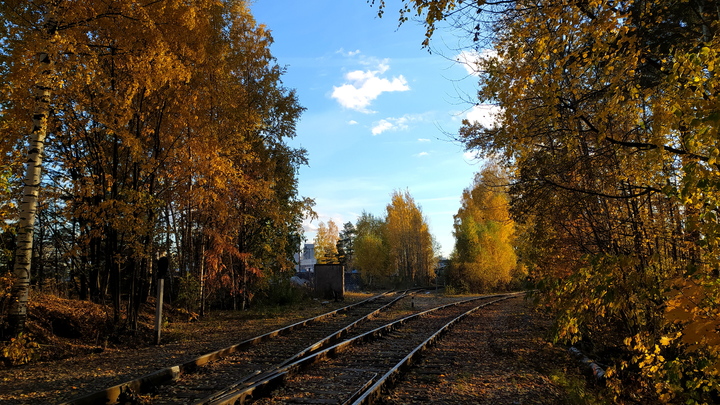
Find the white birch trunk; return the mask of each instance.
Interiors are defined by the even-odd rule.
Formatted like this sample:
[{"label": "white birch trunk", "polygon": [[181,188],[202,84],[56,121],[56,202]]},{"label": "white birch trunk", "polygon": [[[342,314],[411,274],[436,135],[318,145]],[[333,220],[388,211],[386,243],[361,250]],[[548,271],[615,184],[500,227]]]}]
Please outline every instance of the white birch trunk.
[{"label": "white birch trunk", "polygon": [[36,84],[35,105],[35,110],[32,117],[33,126],[30,135],[25,174],[22,201],[20,207],[20,216],[15,254],[14,275],[14,282],[12,290],[12,304],[10,309],[9,318],[12,333],[16,336],[24,331],[30,287],[30,276],[34,229],[41,176],[42,161],[50,106],[51,89],[49,85],[51,73],[51,65],[50,56],[46,53],[38,54],[40,74],[40,83]]}]

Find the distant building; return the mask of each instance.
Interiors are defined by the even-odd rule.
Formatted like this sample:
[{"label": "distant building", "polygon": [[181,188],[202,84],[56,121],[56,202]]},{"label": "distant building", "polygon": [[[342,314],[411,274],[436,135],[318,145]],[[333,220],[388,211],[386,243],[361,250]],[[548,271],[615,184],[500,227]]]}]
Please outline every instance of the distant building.
[{"label": "distant building", "polygon": [[298,264],[296,269],[298,273],[312,273],[314,270],[314,266],[317,262],[315,258],[314,249],[314,244],[305,244],[301,252],[295,255],[296,260]]},{"label": "distant building", "polygon": [[447,259],[441,258],[438,262],[435,271],[435,286],[445,286],[447,278],[447,272],[450,266],[451,261]]}]

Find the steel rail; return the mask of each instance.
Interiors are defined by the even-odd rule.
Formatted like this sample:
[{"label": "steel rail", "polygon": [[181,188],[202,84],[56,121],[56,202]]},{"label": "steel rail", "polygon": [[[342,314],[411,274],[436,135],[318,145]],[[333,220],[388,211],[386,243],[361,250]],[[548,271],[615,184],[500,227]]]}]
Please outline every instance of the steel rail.
[{"label": "steel rail", "polygon": [[[286,376],[306,366],[326,359],[344,351],[356,344],[377,339],[387,332],[391,331],[413,319],[425,316],[435,311],[470,302],[479,300],[499,297],[500,299],[490,302],[493,303],[525,293],[510,293],[508,294],[497,294],[467,299],[443,305],[404,317],[359,335],[343,341],[325,349],[296,360],[289,364],[279,367],[272,371],[261,375],[255,379],[246,380],[242,384],[238,384],[215,393],[194,404],[221,405],[240,403],[244,403],[245,399],[251,396],[255,399],[270,392],[273,388],[281,384]],[[491,304],[487,303],[479,307]]]},{"label": "steel rail", "polygon": [[221,392],[215,393],[195,403],[207,403],[211,402],[224,392],[235,390],[239,388],[244,387],[271,376],[284,367],[312,354],[340,340],[363,322],[388,309],[394,305],[400,300],[415,293],[408,294],[404,292],[396,298],[390,302],[368,314],[358,319],[345,327],[334,332],[288,358],[281,363],[277,364],[265,371],[250,375],[245,376],[235,383],[227,387]]},{"label": "steel rail", "polygon": [[342,404],[363,405],[372,404],[381,394],[382,389],[392,384],[399,375],[403,367],[410,366],[415,360],[420,355],[431,345],[441,338],[449,329],[464,318],[481,308],[515,297],[519,294],[502,297],[492,301],[484,303],[469,310],[450,321],[419,345],[406,356],[384,375],[379,379],[370,385],[372,379],[364,385],[364,391],[360,393],[356,393]]},{"label": "steel rail", "polygon": [[[246,340],[234,345],[215,351],[200,356],[181,364],[167,367],[145,375],[138,378],[61,403],[60,405],[89,405],[115,403],[123,393],[140,393],[147,392],[154,387],[176,380],[183,373],[190,372],[208,363],[278,336],[283,335],[310,324],[349,310],[356,307],[366,304],[392,293],[392,291],[387,291],[350,305],[312,317]],[[399,292],[400,296],[405,296],[408,290]]]}]

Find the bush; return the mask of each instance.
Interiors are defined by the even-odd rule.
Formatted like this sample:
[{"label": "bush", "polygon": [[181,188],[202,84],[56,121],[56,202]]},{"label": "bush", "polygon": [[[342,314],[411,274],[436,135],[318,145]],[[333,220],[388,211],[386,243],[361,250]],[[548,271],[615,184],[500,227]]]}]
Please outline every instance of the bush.
[{"label": "bush", "polygon": [[178,279],[178,294],[174,304],[190,312],[194,312],[199,310],[200,302],[200,283],[196,277],[189,273],[188,273]]},{"label": "bush", "polygon": [[25,364],[30,362],[39,358],[38,350],[40,345],[32,340],[28,335],[20,334],[17,338],[13,338],[8,342],[4,343],[1,352],[2,356],[0,358],[6,365],[13,366]]},{"label": "bush", "polygon": [[291,305],[298,304],[308,299],[308,294],[307,289],[294,286],[290,281],[289,278],[282,278],[271,281],[266,288],[260,293],[260,301],[261,305]]}]

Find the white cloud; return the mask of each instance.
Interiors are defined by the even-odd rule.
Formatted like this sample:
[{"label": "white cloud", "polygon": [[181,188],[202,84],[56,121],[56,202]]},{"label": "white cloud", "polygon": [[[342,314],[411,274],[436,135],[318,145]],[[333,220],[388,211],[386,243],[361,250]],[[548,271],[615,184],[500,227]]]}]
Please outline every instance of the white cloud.
[{"label": "white cloud", "polygon": [[336,99],[343,107],[365,113],[372,113],[368,108],[371,102],[385,92],[404,91],[410,90],[406,80],[402,75],[390,78],[381,77],[390,67],[384,62],[380,62],[375,70],[357,70],[349,72],[344,76],[347,83],[340,86],[333,86],[332,98]]},{"label": "white cloud", "polygon": [[394,129],[396,129],[395,125],[391,122],[387,120],[383,119],[373,126],[371,131],[373,135],[377,135],[389,130]]},{"label": "white cloud", "polygon": [[358,122],[354,120],[350,120],[349,122],[348,120],[348,125],[357,125],[358,123]]},{"label": "white cloud", "polygon": [[348,57],[352,57],[357,55],[361,53],[361,52],[359,49],[354,51],[345,51],[344,48],[341,48],[337,51],[336,52],[344,56]]},{"label": "white cloud", "polygon": [[429,156],[429,153],[427,152],[421,152],[421,153],[414,155],[417,157],[422,157]]},{"label": "white cloud", "polygon": [[418,142],[423,142],[423,143],[427,142],[431,142],[431,140],[429,139],[424,138],[420,138],[419,137]]},{"label": "white cloud", "polygon": [[373,135],[378,135],[387,131],[392,131],[407,130],[410,123],[424,120],[425,114],[407,114],[397,118],[389,117],[376,122],[371,129]]},{"label": "white cloud", "polygon": [[[303,222],[302,226],[304,233],[313,233],[317,232],[319,224],[315,224],[311,219],[305,218]],[[309,239],[310,243],[312,243],[312,238]]]},{"label": "white cloud", "polygon": [[480,71],[479,64],[489,59],[497,57],[497,52],[494,50],[486,49],[479,52],[474,50],[468,51],[463,51],[455,57],[455,60],[464,67],[468,74],[473,75],[479,75]]},{"label": "white cloud", "polygon": [[474,106],[466,115],[466,119],[471,122],[475,122],[480,124],[487,128],[493,128],[496,126],[498,118],[502,111],[500,107],[490,104],[479,104]]}]

